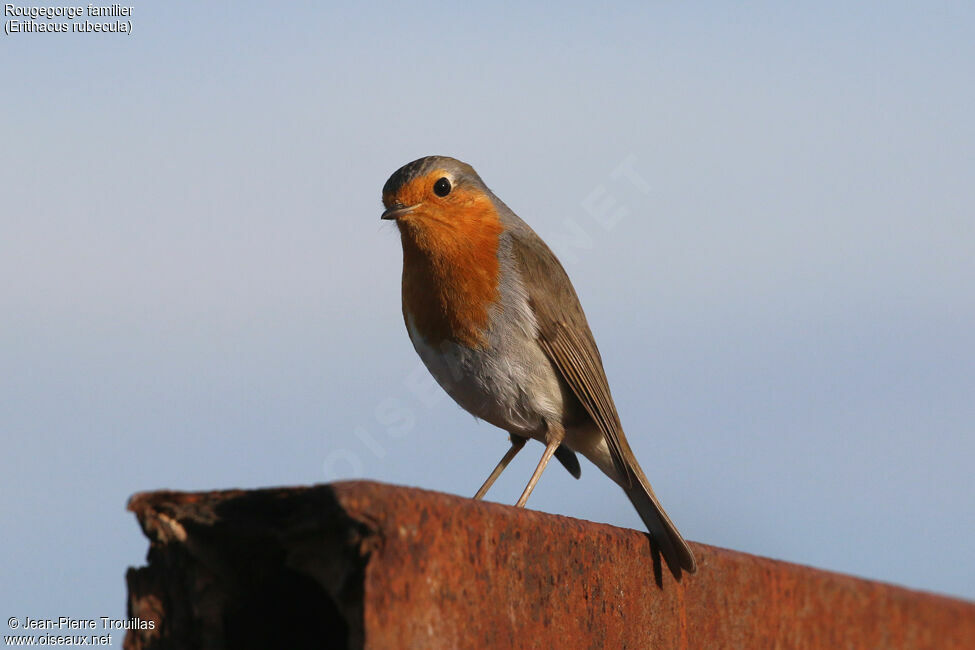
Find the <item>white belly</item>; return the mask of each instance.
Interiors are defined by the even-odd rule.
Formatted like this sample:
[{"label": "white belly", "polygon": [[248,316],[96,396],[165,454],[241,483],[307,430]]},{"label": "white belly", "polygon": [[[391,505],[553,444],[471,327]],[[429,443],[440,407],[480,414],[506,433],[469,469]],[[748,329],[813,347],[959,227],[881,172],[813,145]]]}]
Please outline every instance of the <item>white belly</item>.
[{"label": "white belly", "polygon": [[427,343],[416,330],[411,318],[407,318],[407,327],[415,349],[435,379],[459,405],[472,414],[510,432],[529,437],[541,438],[546,430],[545,420],[561,421],[563,398],[561,383],[551,363],[533,339],[521,327],[506,331],[498,331],[504,324],[495,324],[489,336],[493,344],[483,349],[472,349],[448,341],[435,346]]},{"label": "white belly", "polygon": [[[445,343],[436,348],[426,343],[409,322],[408,326],[410,337],[419,355],[435,379],[458,404],[473,415],[510,432],[545,442],[546,420],[562,422],[566,386],[559,380],[551,363],[537,345],[503,347],[504,351],[499,355],[488,354],[482,350],[472,350],[453,343]],[[587,420],[577,426],[567,426],[564,444],[585,456],[615,481],[620,481],[605,440],[595,425]]]}]

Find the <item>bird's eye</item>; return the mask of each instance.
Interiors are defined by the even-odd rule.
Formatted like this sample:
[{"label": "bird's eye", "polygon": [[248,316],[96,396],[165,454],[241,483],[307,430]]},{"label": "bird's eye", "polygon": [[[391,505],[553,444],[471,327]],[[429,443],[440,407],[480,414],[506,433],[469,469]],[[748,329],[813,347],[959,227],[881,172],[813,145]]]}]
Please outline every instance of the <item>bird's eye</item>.
[{"label": "bird's eye", "polygon": [[452,189],[450,181],[446,177],[442,177],[436,181],[433,188],[434,192],[437,196],[444,197],[448,195]]}]

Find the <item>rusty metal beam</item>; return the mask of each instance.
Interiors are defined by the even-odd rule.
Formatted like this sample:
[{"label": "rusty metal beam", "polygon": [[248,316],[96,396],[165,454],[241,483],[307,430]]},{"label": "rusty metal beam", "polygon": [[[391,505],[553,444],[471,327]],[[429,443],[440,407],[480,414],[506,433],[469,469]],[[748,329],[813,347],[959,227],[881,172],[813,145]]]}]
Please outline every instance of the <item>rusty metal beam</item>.
[{"label": "rusty metal beam", "polygon": [[302,488],[196,493],[157,492],[134,495],[129,504],[151,542],[148,567],[128,570],[130,616],[156,622],[155,630],[130,630],[125,648],[509,648],[532,647],[585,648],[975,648],[975,604],[694,543],[700,570],[677,584],[667,572],[656,571],[645,533],[415,489],[364,482],[353,482]]}]

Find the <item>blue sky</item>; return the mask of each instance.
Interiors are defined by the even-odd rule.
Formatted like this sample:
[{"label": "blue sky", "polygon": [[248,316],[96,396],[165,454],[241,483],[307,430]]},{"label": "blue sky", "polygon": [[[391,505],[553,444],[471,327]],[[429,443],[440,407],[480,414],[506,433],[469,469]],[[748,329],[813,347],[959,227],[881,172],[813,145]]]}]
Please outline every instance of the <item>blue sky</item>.
[{"label": "blue sky", "polygon": [[[0,38],[3,197],[0,225],[0,434],[5,452],[0,458],[1,613],[11,616],[122,616],[125,567],[142,564],[147,544],[124,504],[131,492],[157,488],[202,489],[319,483],[353,476],[471,495],[506,448],[505,433],[475,420],[430,388],[406,335],[399,307],[400,249],[395,228],[379,221],[381,187],[392,170],[424,154],[450,154],[471,163],[498,195],[540,233],[562,258],[587,310],[631,444],[672,517],[689,539],[972,599],[975,571],[971,558],[975,403],[975,11],[969,3],[836,3],[588,7],[572,3],[556,14],[535,6],[376,5],[369,7],[178,2],[134,7],[132,35],[13,35]],[[553,466],[528,504],[541,510],[637,528],[640,521],[619,489],[587,463],[580,483]],[[542,450],[537,445],[517,459],[489,496],[514,503]],[[612,200],[612,221],[594,217],[597,200]],[[645,185],[613,172],[627,164]]]}]

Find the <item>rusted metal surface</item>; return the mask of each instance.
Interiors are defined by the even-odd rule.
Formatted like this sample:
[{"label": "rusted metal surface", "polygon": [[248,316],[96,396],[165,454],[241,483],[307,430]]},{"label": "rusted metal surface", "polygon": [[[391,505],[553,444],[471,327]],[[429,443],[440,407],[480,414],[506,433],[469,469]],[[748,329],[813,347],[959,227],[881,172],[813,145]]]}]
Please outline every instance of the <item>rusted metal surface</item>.
[{"label": "rusted metal surface", "polygon": [[151,543],[148,567],[129,571],[130,615],[158,621],[153,638],[132,630],[126,640],[126,648],[360,647],[375,648],[935,648],[975,649],[975,604],[693,543],[700,570],[677,584],[667,572],[656,572],[645,533],[421,490],[363,482],[352,482],[306,488],[200,493],[145,493],[129,501]]}]

